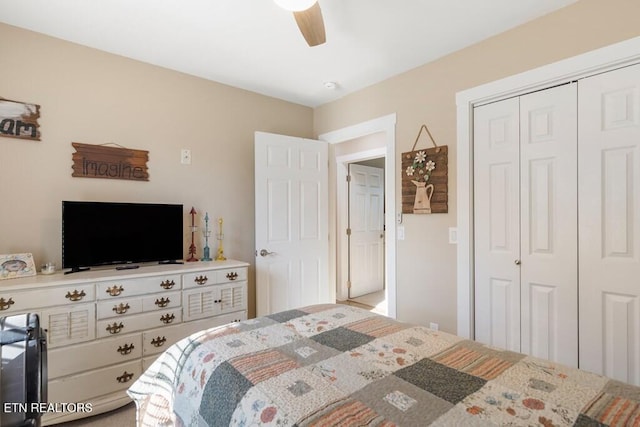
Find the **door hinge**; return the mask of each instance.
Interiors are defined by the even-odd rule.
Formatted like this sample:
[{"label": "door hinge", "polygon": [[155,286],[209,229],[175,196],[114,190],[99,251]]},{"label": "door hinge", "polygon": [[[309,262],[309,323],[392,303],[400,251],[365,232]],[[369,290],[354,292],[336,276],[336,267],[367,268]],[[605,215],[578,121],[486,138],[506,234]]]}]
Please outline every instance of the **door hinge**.
[{"label": "door hinge", "polygon": [[351,182],[351,175],[347,175],[346,177],[346,181],[349,182]]},{"label": "door hinge", "polygon": [[347,228],[346,233],[347,236],[350,236],[351,234],[351,228]]},{"label": "door hinge", "polygon": [[347,282],[347,287],[349,290],[352,286],[351,282],[349,279]]}]

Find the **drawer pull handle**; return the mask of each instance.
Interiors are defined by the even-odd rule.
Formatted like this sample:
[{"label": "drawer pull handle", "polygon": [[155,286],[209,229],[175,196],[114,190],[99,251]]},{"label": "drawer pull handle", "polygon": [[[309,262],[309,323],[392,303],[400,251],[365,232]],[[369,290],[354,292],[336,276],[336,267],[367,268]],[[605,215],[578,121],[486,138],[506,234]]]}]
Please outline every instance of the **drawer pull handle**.
[{"label": "drawer pull handle", "polygon": [[171,299],[162,297],[161,299],[156,299],[155,302],[156,305],[161,308],[166,307],[170,302],[170,300]]},{"label": "drawer pull handle", "polygon": [[208,281],[208,277],[206,276],[197,276],[194,280],[198,285],[202,285],[206,283]]},{"label": "drawer pull handle", "polygon": [[109,288],[106,289],[106,293],[113,297],[118,296],[124,291],[124,288],[122,286],[114,285],[113,287]]},{"label": "drawer pull handle", "polygon": [[132,373],[127,373],[127,371],[123,371],[125,372],[120,376],[116,377],[117,381],[120,383],[124,383],[128,382],[133,378],[134,374]]},{"label": "drawer pull handle", "polygon": [[173,314],[166,314],[162,316],[161,316],[160,320],[165,324],[169,324],[172,323],[175,318],[175,315]]},{"label": "drawer pull handle", "polygon": [[232,272],[230,273],[229,273],[225,276],[231,281],[233,281],[237,279],[238,275],[236,272]]},{"label": "drawer pull handle", "polygon": [[121,303],[118,305],[114,306],[112,310],[117,314],[124,314],[130,309],[130,305],[128,303],[124,304],[125,303]]},{"label": "drawer pull handle", "polygon": [[160,347],[164,345],[167,340],[165,336],[159,337],[161,336],[156,337],[158,338],[152,339],[151,344],[155,347]]},{"label": "drawer pull handle", "polygon": [[15,304],[15,303],[12,298],[9,298],[6,302],[4,298],[0,298],[0,310],[5,310],[9,309],[11,305]]},{"label": "drawer pull handle", "polygon": [[78,301],[82,300],[85,295],[86,297],[86,294],[84,290],[83,290],[79,292],[76,290],[74,290],[73,293],[68,291],[65,297],[71,301]]},{"label": "drawer pull handle", "polygon": [[119,346],[117,350],[121,355],[126,355],[130,354],[135,347],[133,343],[129,344],[125,344],[124,346]]},{"label": "drawer pull handle", "polygon": [[123,323],[121,321],[119,324],[115,322],[114,321],[113,325],[108,325],[106,328],[107,331],[111,334],[116,334],[120,332],[124,327]]},{"label": "drawer pull handle", "polygon": [[161,282],[160,286],[164,289],[170,289],[174,287],[175,285],[175,281],[173,280],[166,280],[162,282]]}]

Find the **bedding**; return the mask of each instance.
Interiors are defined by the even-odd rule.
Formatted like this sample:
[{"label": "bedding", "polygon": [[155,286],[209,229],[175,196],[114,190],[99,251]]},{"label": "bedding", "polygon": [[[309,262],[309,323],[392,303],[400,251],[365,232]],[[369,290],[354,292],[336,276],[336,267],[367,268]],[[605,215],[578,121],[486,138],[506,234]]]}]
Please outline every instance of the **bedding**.
[{"label": "bedding", "polygon": [[231,324],[196,333],[169,347],[127,391],[138,408],[138,425],[217,426],[428,426],[540,425],[545,426],[640,426],[640,388],[587,372],[521,354],[490,347],[443,332],[401,322],[349,305],[315,305]]}]

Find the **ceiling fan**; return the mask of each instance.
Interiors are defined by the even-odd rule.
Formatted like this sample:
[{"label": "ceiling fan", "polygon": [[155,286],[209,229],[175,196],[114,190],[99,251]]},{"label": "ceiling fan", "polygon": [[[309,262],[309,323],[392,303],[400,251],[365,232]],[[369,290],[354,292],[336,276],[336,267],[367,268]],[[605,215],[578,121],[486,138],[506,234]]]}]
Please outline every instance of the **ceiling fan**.
[{"label": "ceiling fan", "polygon": [[286,10],[293,12],[294,17],[299,28],[308,45],[312,47],[326,43],[326,37],[324,23],[321,10],[317,0],[274,0],[276,4]]}]

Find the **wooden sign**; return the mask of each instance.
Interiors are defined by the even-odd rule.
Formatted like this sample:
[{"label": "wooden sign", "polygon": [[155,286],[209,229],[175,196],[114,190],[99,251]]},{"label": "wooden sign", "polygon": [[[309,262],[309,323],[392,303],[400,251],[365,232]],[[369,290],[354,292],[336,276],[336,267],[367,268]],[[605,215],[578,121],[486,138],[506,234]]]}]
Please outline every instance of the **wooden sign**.
[{"label": "wooden sign", "polygon": [[115,179],[142,181],[149,181],[148,169],[146,164],[148,160],[148,151],[130,149],[122,147],[113,147],[101,145],[93,145],[73,142],[72,145],[76,150],[72,155],[73,167],[72,177]]},{"label": "wooden sign", "polygon": [[[402,213],[448,213],[448,146],[440,146],[435,148],[431,148],[402,153]],[[433,168],[429,173],[429,178],[425,182],[426,167],[415,166],[417,155],[421,163],[426,165],[433,161]],[[423,160],[420,153],[424,154]]]},{"label": "wooden sign", "polygon": [[[402,153],[401,159],[402,169],[402,213],[425,214],[448,212],[448,146],[438,146],[426,125],[424,123],[420,129],[410,152]],[[434,147],[420,150],[415,150],[420,137],[423,131],[429,136]]]},{"label": "wooden sign", "polygon": [[37,121],[40,115],[39,110],[40,106],[35,104],[29,104],[0,98],[0,136],[40,141],[40,134],[39,125]]}]

